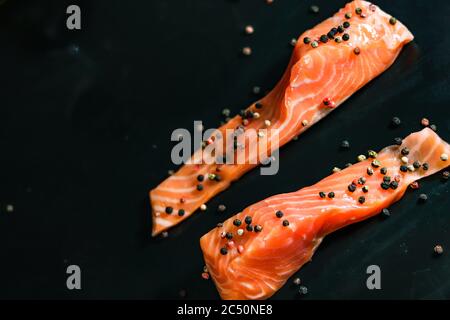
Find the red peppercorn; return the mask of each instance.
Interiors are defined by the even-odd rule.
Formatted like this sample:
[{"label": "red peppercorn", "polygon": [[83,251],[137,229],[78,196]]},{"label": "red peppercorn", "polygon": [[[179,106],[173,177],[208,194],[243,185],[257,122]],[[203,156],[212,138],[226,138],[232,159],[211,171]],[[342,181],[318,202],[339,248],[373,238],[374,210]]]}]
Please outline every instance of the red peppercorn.
[{"label": "red peppercorn", "polygon": [[202,278],[206,280],[208,280],[210,277],[209,273],[205,272],[202,273]]},{"label": "red peppercorn", "polygon": [[428,124],[430,124],[428,119],[427,118],[423,118],[421,121],[422,126],[426,127],[430,125]]},{"label": "red peppercorn", "polygon": [[419,183],[416,181],[412,182],[410,185],[411,189],[419,189]]}]

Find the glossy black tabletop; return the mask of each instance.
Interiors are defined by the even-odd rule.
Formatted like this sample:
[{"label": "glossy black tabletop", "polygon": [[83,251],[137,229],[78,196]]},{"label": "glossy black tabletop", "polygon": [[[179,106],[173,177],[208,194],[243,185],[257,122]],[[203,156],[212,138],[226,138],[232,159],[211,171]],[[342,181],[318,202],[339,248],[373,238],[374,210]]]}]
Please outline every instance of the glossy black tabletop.
[{"label": "glossy black tabletop", "polygon": [[[193,120],[202,120],[207,128],[218,126],[223,108],[237,112],[258,98],[251,89],[258,85],[262,92],[272,89],[284,71],[292,50],[290,40],[331,15],[346,3],[338,0],[276,0],[269,6],[265,0],[245,0],[25,1],[7,0],[0,9],[0,298],[126,298],[151,299],[180,298],[180,290],[190,299],[218,299],[218,294],[212,282],[201,278],[203,263],[198,239],[217,224],[251,204],[274,194],[293,191],[312,184],[329,174],[334,166],[342,167],[368,149],[378,150],[393,143],[393,139],[421,129],[420,119],[427,117],[442,137],[450,142],[450,1],[383,0],[375,3],[408,26],[415,36],[415,41],[407,45],[391,68],[355,94],[340,107],[280,152],[280,172],[273,176],[261,176],[258,170],[253,170],[209,202],[207,212],[196,214],[170,231],[166,239],[152,239],[148,191],[160,183],[174,167],[170,159],[172,131],[177,128],[193,129]],[[441,173],[420,181],[420,190],[408,190],[402,200],[391,207],[391,216],[386,219],[376,217],[348,227],[325,238],[312,260],[297,273],[309,291],[306,296],[299,296],[291,280],[272,299],[385,299],[450,298],[450,183],[441,182]],[[73,3],[79,4],[82,14],[82,30],[69,32],[66,27],[66,7]],[[82,270],[82,290],[68,290],[66,286],[66,267],[77,264]],[[381,270],[381,290],[368,290],[366,268],[377,264]],[[432,252],[436,243],[444,246],[444,253],[437,258]],[[395,115],[403,121],[397,129],[388,126]],[[421,192],[428,195],[428,202],[420,206],[416,200]],[[240,52],[243,46],[252,47],[252,55],[244,58]],[[350,141],[350,150],[342,151],[339,147],[342,140]],[[254,26],[254,35],[244,35],[245,25]],[[309,12],[313,3],[321,7],[317,14]],[[221,213],[215,209],[225,203],[227,210]]]}]

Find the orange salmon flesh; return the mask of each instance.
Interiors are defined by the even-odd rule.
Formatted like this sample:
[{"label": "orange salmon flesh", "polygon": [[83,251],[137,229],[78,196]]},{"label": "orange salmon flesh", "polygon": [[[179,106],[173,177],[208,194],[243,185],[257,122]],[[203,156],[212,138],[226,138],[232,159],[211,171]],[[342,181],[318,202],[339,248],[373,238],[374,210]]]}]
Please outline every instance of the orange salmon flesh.
[{"label": "orange salmon flesh", "polygon": [[[239,139],[245,139],[245,130],[250,129],[258,130],[267,128],[267,120],[271,121],[268,129],[278,131],[277,143],[268,139],[259,142],[260,153],[270,155],[275,150],[305,131],[332,111],[358,90],[392,65],[404,45],[414,39],[410,31],[399,21],[393,22],[390,16],[377,7],[365,1],[354,1],[349,3],[332,17],[305,32],[299,37],[288,66],[282,78],[272,91],[264,98],[248,107],[246,111],[257,112],[259,116],[244,120],[242,116],[236,116],[217,130],[226,138],[226,130],[243,126],[244,132]],[[258,164],[253,163],[220,165],[203,163],[199,165],[186,164],[150,192],[153,225],[151,234],[155,236],[186,219],[202,205]],[[325,43],[320,42],[319,37],[340,26],[341,32],[334,34],[341,42],[330,39]],[[207,178],[202,183],[202,190],[197,189],[199,174]],[[221,178],[210,180],[206,177],[212,173]],[[355,8],[361,8],[363,13],[359,15],[355,13]],[[307,37],[311,39],[310,44],[303,41]],[[349,19],[345,17],[346,13],[353,13]],[[193,158],[201,151],[194,153]]]},{"label": "orange salmon flesh", "polygon": [[[450,145],[444,141],[431,129],[426,128],[405,138],[401,146],[390,146],[385,148],[375,156],[331,175],[316,184],[291,193],[276,195],[252,205],[224,222],[222,227],[215,228],[201,238],[200,243],[208,270],[220,294],[223,299],[265,299],[271,296],[297,271],[311,258],[325,236],[336,230],[376,215],[402,197],[409,185],[413,182],[430,175],[449,166],[450,162],[445,155],[450,155]],[[247,231],[246,217],[250,217],[253,229],[259,226],[261,232]],[[223,234],[232,233],[232,246]],[[239,227],[234,224],[236,218],[242,223]],[[244,230],[243,235],[238,235],[238,229]],[[334,197],[329,197],[330,192],[334,192]],[[282,212],[282,217],[277,217],[277,213]],[[284,225],[282,221],[288,221],[289,225]],[[363,187],[367,187],[368,191],[364,192]]]}]

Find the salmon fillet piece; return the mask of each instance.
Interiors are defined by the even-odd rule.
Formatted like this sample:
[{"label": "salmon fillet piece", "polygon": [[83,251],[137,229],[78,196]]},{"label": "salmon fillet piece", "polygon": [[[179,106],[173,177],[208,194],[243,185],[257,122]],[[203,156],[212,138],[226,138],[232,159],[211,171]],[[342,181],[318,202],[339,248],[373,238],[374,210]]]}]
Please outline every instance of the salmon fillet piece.
[{"label": "salmon fillet piece", "polygon": [[[431,129],[426,128],[405,138],[401,146],[390,146],[385,148],[377,155],[372,152],[372,157],[331,175],[316,184],[291,193],[276,195],[250,206],[208,233],[201,238],[200,243],[208,270],[220,294],[223,299],[265,299],[271,296],[297,271],[310,259],[325,236],[336,230],[376,215],[402,197],[410,183],[434,173],[449,166],[450,162],[445,155],[450,155],[450,145],[444,141]],[[238,229],[244,230],[243,235],[238,235]],[[249,224],[254,231],[246,230]],[[368,187],[367,193],[361,188]],[[330,197],[332,191],[334,196]]]},{"label": "salmon fillet piece", "polygon": [[[365,1],[352,1],[332,17],[324,21],[301,35],[294,50],[287,69],[279,83],[266,97],[248,107],[244,116],[236,116],[217,130],[223,137],[228,138],[226,130],[242,129],[241,140],[246,142],[246,132],[267,128],[267,120],[271,121],[268,129],[278,134],[266,137],[265,142],[259,141],[258,150],[255,156],[244,164],[207,164],[206,160],[199,164],[186,164],[150,192],[153,225],[151,234],[154,236],[184,220],[210,199],[226,188],[245,173],[259,164],[280,147],[302,133],[337,107],[359,89],[388,68],[395,60],[404,45],[413,40],[413,36],[407,28],[377,7]],[[215,179],[202,181],[202,190],[197,189],[199,175],[207,177],[212,173],[216,175]],[[194,153],[193,158],[202,158],[201,149]],[[233,141],[228,140],[226,148],[230,149]],[[362,14],[356,14],[357,8],[361,9]]]}]

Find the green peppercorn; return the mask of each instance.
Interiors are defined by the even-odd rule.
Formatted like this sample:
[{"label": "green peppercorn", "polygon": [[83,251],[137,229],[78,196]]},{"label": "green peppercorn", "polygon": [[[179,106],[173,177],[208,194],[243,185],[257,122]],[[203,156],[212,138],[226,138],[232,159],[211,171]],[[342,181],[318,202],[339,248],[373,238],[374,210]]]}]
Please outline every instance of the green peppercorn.
[{"label": "green peppercorn", "polygon": [[376,159],[372,161],[371,165],[376,168],[380,167],[381,165],[380,161]]},{"label": "green peppercorn", "polygon": [[374,150],[369,150],[368,152],[368,156],[371,158],[376,158],[378,156],[377,152],[373,151]]},{"label": "green peppercorn", "polygon": [[362,13],[362,9],[359,7],[358,6],[355,10],[355,12],[358,16],[359,15]]},{"label": "green peppercorn", "polygon": [[345,18],[348,19],[350,19],[352,16],[353,15],[349,12],[345,14]]}]

